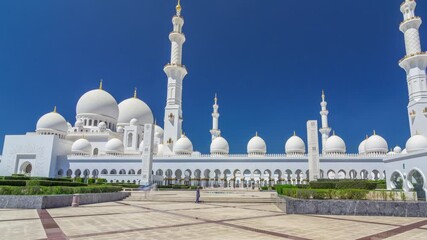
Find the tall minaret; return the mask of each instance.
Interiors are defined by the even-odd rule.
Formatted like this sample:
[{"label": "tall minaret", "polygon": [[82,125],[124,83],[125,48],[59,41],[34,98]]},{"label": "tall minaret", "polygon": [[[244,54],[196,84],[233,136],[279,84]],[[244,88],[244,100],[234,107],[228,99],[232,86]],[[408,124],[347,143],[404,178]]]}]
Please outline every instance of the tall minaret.
[{"label": "tall minaret", "polygon": [[212,122],[213,126],[211,131],[210,132],[212,136],[212,140],[213,140],[217,137],[220,136],[221,132],[219,129],[218,125],[219,121],[219,117],[220,115],[218,111],[219,105],[217,104],[218,98],[217,100],[217,95],[215,94],[213,109],[212,118]]},{"label": "tall minaret", "polygon": [[182,32],[182,28],[184,24],[184,20],[181,15],[181,10],[180,0],[178,0],[178,3],[176,7],[176,14],[172,19],[173,27],[173,31],[168,35],[171,42],[171,61],[163,68],[168,78],[167,103],[166,102],[164,121],[164,143],[172,152],[174,143],[181,137],[182,131],[182,123],[183,119],[182,114],[182,83],[184,78],[187,74],[187,71],[184,65],[182,65],[182,47],[186,39],[184,34]]},{"label": "tall minaret", "polygon": [[401,5],[400,9],[404,16],[404,20],[399,27],[400,31],[404,33],[406,52],[406,56],[398,64],[406,71],[407,77],[407,83],[409,95],[408,113],[409,117],[411,136],[416,134],[418,132],[427,137],[427,85],[426,83],[427,79],[426,74],[427,56],[426,52],[422,52],[419,33],[419,28],[422,22],[420,17],[415,16],[415,12],[416,4],[415,0],[406,0]]},{"label": "tall minaret", "polygon": [[325,95],[323,89],[322,91],[322,102],[320,103],[321,107],[321,111],[320,111],[322,127],[319,131],[321,133],[322,137],[322,152],[324,155],[325,151],[325,146],[326,142],[329,137],[331,130],[328,125],[328,116],[329,112],[326,107],[327,107],[327,103],[325,100]]}]

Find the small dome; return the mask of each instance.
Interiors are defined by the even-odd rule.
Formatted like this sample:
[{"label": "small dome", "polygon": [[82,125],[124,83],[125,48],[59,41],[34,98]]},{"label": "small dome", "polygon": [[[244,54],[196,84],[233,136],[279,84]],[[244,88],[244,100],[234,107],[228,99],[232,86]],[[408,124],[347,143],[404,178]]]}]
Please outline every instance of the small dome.
[{"label": "small dome", "polygon": [[386,154],[388,151],[388,145],[385,139],[378,135],[374,134],[366,140],[365,149],[367,154]]},{"label": "small dome", "polygon": [[88,92],[83,95],[79,100],[77,104],[76,111],[78,116],[87,114],[90,115],[94,114],[97,115],[110,118],[117,120],[119,113],[119,109],[116,101],[112,95],[105,91],[101,89],[96,89]]},{"label": "small dome", "polygon": [[156,156],[163,156],[164,152],[164,145],[162,144],[158,144],[158,147]]},{"label": "small dome", "polygon": [[92,146],[88,140],[84,139],[80,139],[76,141],[75,141],[72,146],[71,150],[73,154],[79,154],[90,155],[92,151]]},{"label": "small dome", "polygon": [[117,106],[119,107],[119,111],[118,124],[123,125],[128,125],[133,118],[137,119],[141,125],[154,122],[154,118],[151,110],[148,105],[141,100],[135,97],[124,100]]},{"label": "small dome", "polygon": [[407,153],[413,153],[419,151],[427,150],[427,139],[425,136],[417,134],[409,138],[407,142],[406,143],[406,147]]},{"label": "small dome", "polygon": [[359,154],[365,154],[366,152],[365,145],[368,138],[367,136],[366,139],[362,141],[359,145],[358,150]]},{"label": "small dome", "polygon": [[407,150],[405,149],[403,149],[401,153],[402,154],[407,154]]},{"label": "small dome", "polygon": [[116,138],[113,138],[106,143],[105,148],[105,152],[108,154],[120,154],[124,152],[124,146],[122,141]]},{"label": "small dome", "polygon": [[325,144],[325,152],[331,154],[341,154],[346,153],[346,146],[344,140],[340,137],[336,135],[333,135],[328,138]]},{"label": "small dome", "polygon": [[123,133],[124,132],[124,128],[120,126],[117,128],[117,132],[119,133]]},{"label": "small dome", "polygon": [[216,137],[212,142],[210,146],[210,153],[213,154],[229,154],[229,145],[226,139],[220,136],[218,137]]},{"label": "small dome", "polygon": [[287,140],[285,144],[285,150],[286,154],[291,155],[305,154],[305,144],[303,140],[298,136],[296,136],[295,134]]},{"label": "small dome", "polygon": [[401,147],[397,146],[392,150],[396,153],[399,154],[403,151],[402,150]]},{"label": "small dome", "polygon": [[257,135],[251,139],[250,140],[247,145],[247,151],[249,155],[262,155],[266,154],[267,150],[267,147],[265,142],[262,138]]},{"label": "small dome", "polygon": [[55,112],[51,112],[42,116],[38,121],[36,127],[36,131],[50,131],[67,132],[68,128],[67,122],[62,115],[59,114]]},{"label": "small dome", "polygon": [[107,127],[105,122],[101,122],[98,124],[98,128],[101,130],[106,130]]},{"label": "small dome", "polygon": [[392,156],[397,154],[392,150],[390,150],[387,154],[387,156]]},{"label": "small dome", "polygon": [[155,125],[155,137],[162,139],[164,134],[164,130],[160,127],[161,126]]},{"label": "small dome", "polygon": [[139,151],[142,152],[143,151],[144,141],[141,141],[140,145],[139,143]]},{"label": "small dome", "polygon": [[84,126],[84,122],[80,119],[77,119],[75,123],[75,127],[80,128]]},{"label": "small dome", "polygon": [[67,122],[67,125],[68,129],[71,129],[72,127],[71,123]]},{"label": "small dome", "polygon": [[138,119],[134,118],[130,120],[130,126],[137,126],[139,123]]},{"label": "small dome", "polygon": [[182,136],[175,144],[173,148],[174,153],[179,155],[190,154],[193,152],[193,145],[192,143],[186,136]]}]

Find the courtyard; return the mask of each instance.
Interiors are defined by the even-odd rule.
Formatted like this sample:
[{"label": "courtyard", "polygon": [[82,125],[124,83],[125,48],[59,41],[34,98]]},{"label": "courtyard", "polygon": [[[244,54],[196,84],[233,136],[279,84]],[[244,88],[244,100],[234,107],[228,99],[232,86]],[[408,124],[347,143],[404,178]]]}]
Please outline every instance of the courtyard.
[{"label": "courtyard", "polygon": [[293,239],[297,240],[312,239],[427,239],[427,220],[422,218],[373,217],[355,216],[284,215],[273,203],[204,203],[198,204],[187,202],[130,201],[121,201],[98,204],[87,205],[76,208],[64,208],[41,210],[26,210],[0,209],[0,239],[157,239],[270,239]]}]

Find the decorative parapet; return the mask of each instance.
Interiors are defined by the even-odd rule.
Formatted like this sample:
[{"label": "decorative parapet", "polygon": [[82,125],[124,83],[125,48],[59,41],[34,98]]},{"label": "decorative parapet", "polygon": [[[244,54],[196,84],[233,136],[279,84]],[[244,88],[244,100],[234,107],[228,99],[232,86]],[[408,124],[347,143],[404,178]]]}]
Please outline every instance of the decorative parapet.
[{"label": "decorative parapet", "polygon": [[403,62],[405,60],[412,57],[422,55],[427,55],[427,52],[417,52],[419,53],[415,53],[408,55],[407,55],[399,61],[399,64]]}]

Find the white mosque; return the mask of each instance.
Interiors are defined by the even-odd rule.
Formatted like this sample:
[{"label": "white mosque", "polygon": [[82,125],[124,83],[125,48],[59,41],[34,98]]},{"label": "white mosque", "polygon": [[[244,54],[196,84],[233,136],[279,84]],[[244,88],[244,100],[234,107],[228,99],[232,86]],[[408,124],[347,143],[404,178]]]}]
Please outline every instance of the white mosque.
[{"label": "white mosque", "polygon": [[[304,140],[295,134],[285,141],[283,154],[268,154],[266,142],[257,134],[247,142],[247,153],[235,155],[229,153],[230,147],[219,128],[219,108],[217,95],[213,105],[210,154],[202,154],[194,150],[192,142],[182,131],[182,94],[183,80],[188,72],[182,62],[182,47],[186,39],[183,30],[184,20],[181,14],[181,6],[178,1],[176,15],[172,17],[173,31],[168,35],[171,42],[171,61],[163,68],[168,78],[166,103],[163,128],[155,124],[153,134],[146,134],[145,126],[152,126],[154,118],[150,107],[138,98],[136,90],[134,96],[119,103],[105,90],[101,81],[99,88],[83,94],[77,103],[76,110],[76,120],[74,124],[69,123],[55,109],[38,120],[35,131],[22,135],[6,135],[0,163],[0,176],[22,173],[33,176],[58,177],[89,177],[104,178],[111,182],[126,182],[141,183],[143,168],[141,157],[146,152],[153,153],[152,172],[154,181],[159,184],[184,184],[208,187],[245,188],[287,183],[296,184],[307,182],[309,174],[308,157]],[[321,96],[321,127],[319,131],[321,135],[320,158],[320,178],[379,179],[387,179],[389,189],[401,187],[406,190],[412,190],[415,185],[427,189],[426,179],[427,169],[427,99],[426,69],[427,53],[421,51],[419,32],[421,18],[415,16],[416,0],[407,0],[399,7],[405,19],[399,26],[405,37],[406,55],[398,64],[406,71],[409,94],[408,114],[412,138],[408,140],[404,149],[397,146],[391,150],[386,140],[375,132],[360,143],[357,153],[347,153],[345,141],[333,132],[328,123],[328,111],[324,91]]]}]

